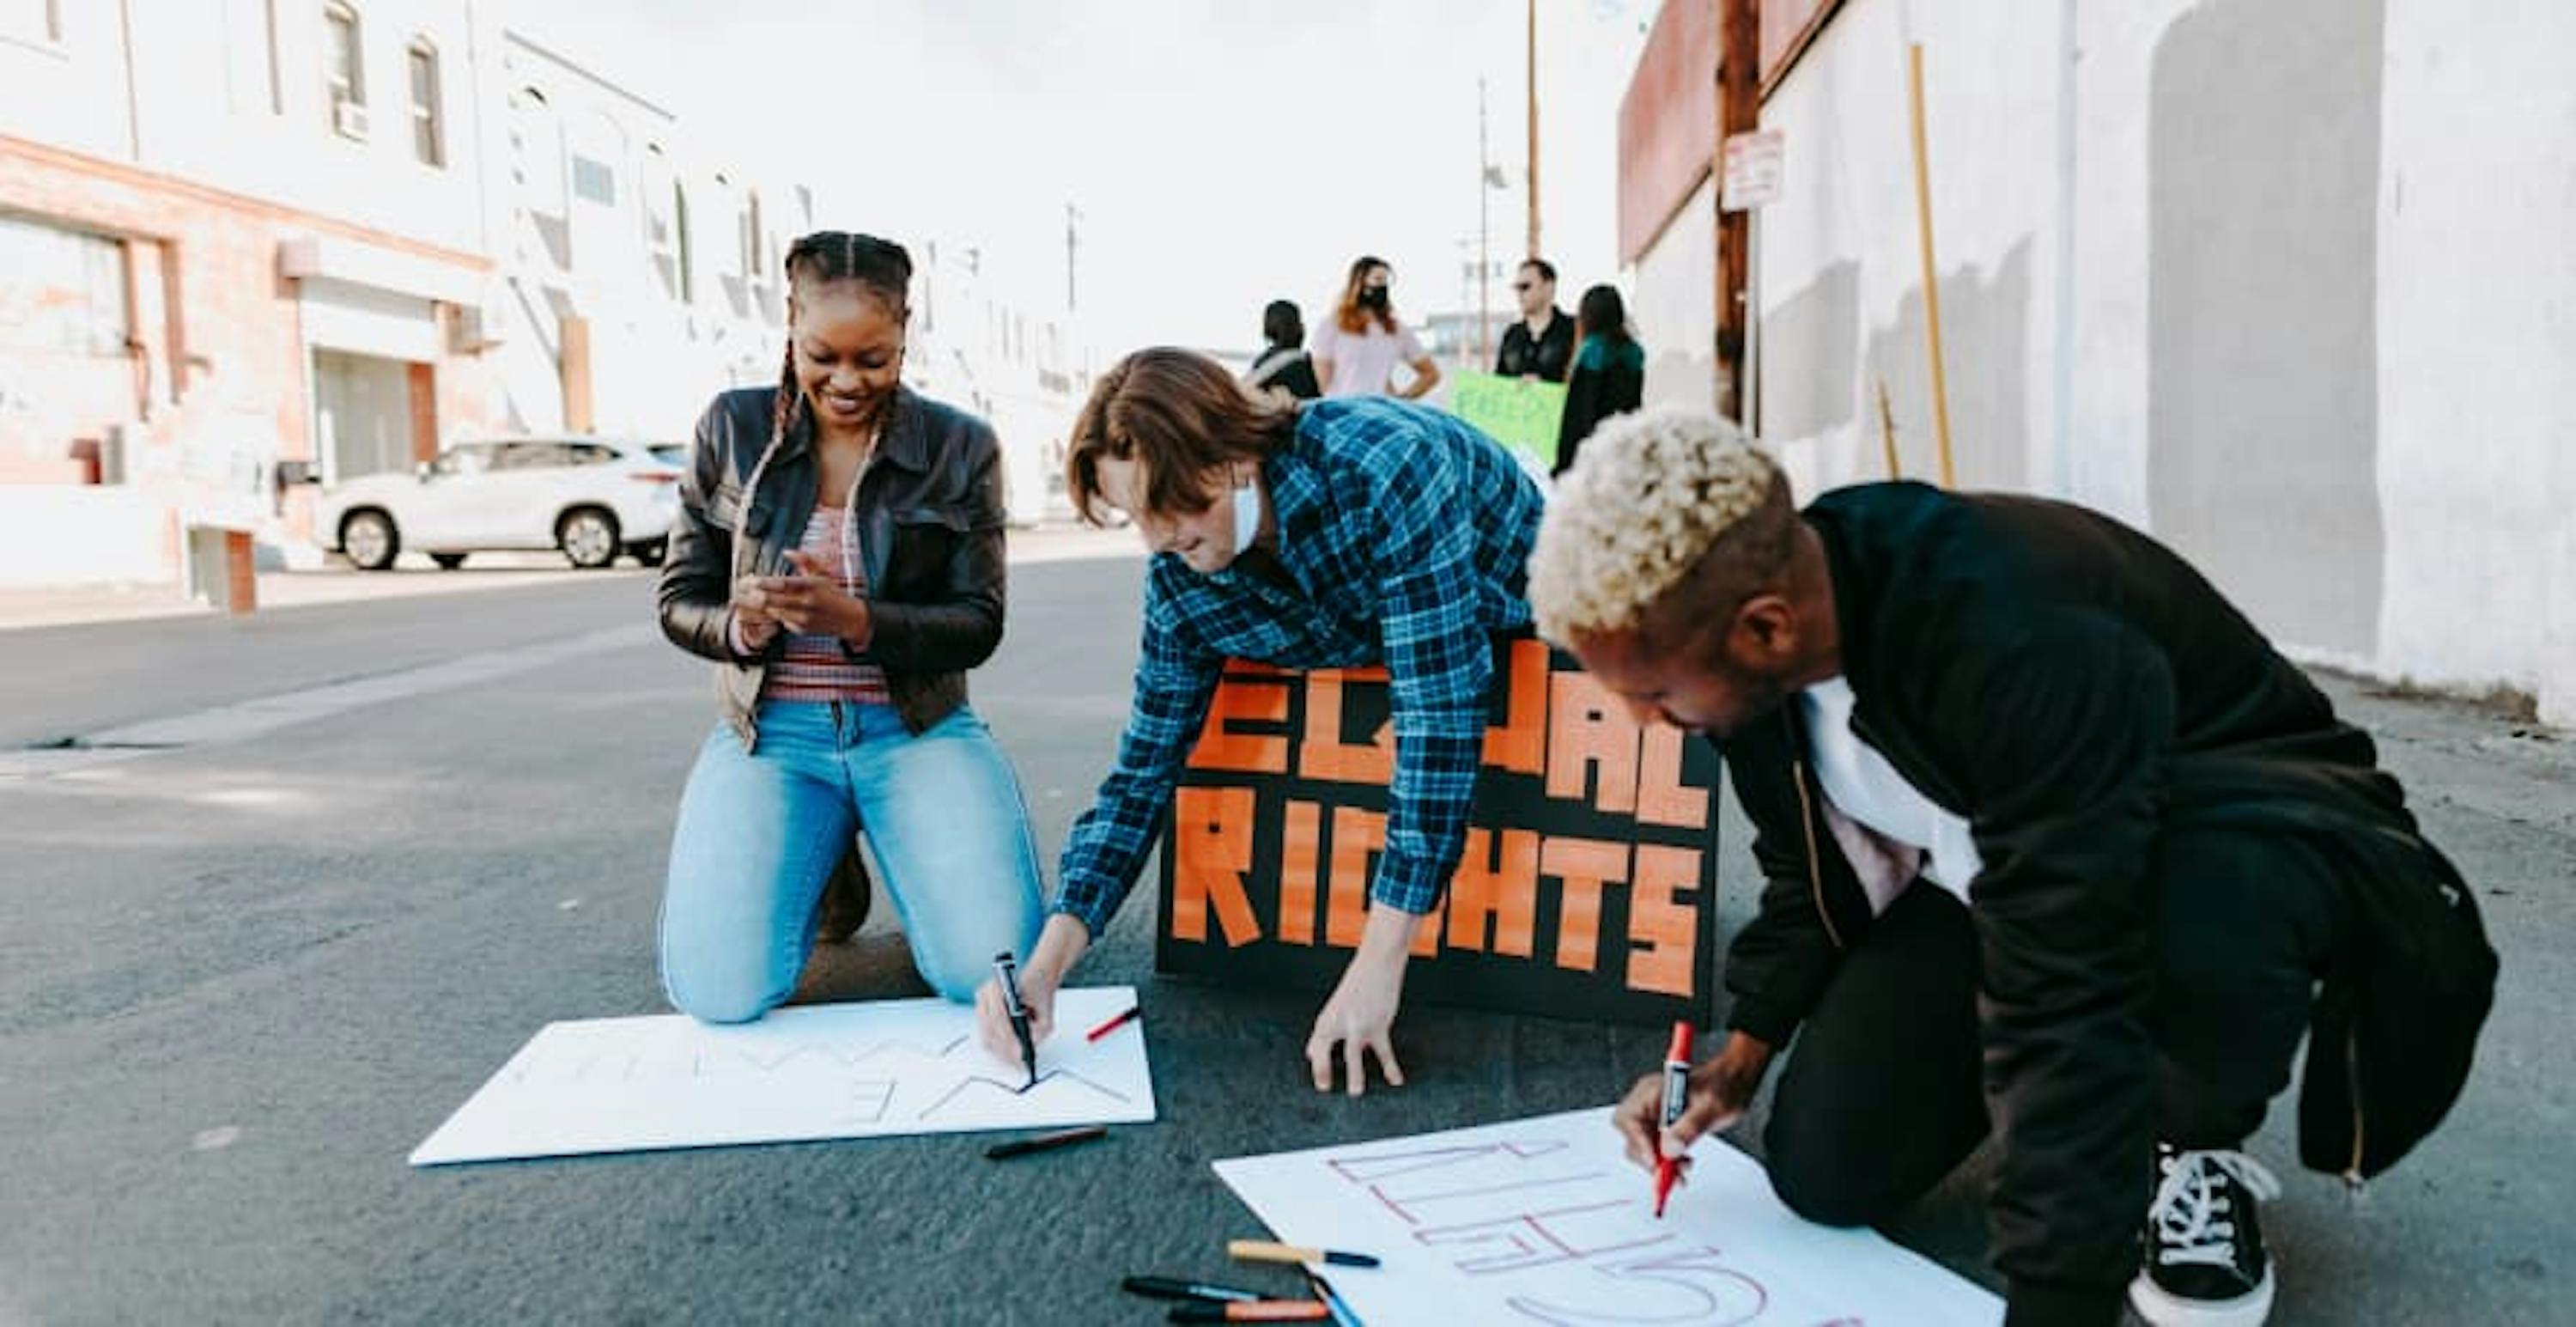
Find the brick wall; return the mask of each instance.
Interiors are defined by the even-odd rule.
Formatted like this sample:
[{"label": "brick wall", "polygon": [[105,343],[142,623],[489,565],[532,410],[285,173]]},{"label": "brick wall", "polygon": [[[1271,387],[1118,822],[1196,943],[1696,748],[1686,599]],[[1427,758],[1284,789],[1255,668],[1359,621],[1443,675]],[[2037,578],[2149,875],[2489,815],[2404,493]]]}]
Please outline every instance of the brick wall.
[{"label": "brick wall", "polygon": [[[87,477],[75,443],[130,425],[124,475],[135,484],[176,490],[185,487],[179,441],[210,418],[249,419],[273,433],[280,460],[313,458],[310,376],[296,280],[279,275],[278,245],[294,235],[329,234],[487,274],[488,260],[115,163],[0,135],[0,211],[35,224],[108,236],[125,242],[131,342],[123,354],[0,349],[0,483],[80,483]],[[498,396],[495,373],[478,357],[443,351],[425,368],[438,418],[420,422],[420,435],[433,440],[488,423]],[[34,297],[86,298],[84,292],[67,290]],[[305,508],[301,501],[289,503],[290,518]]]}]

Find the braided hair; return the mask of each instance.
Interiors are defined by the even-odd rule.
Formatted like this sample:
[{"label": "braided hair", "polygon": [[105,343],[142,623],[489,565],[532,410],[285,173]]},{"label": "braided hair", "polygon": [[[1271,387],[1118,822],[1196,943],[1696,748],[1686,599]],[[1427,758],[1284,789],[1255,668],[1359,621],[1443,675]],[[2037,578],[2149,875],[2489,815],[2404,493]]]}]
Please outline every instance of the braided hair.
[{"label": "braided hair", "polygon": [[[907,250],[899,243],[860,233],[820,230],[800,237],[790,247],[782,265],[792,295],[799,297],[819,287],[845,281],[854,282],[879,301],[898,322],[908,314],[908,288],[913,266]],[[745,489],[747,503],[756,500],[762,478],[806,404],[797,378],[794,336],[787,337],[774,408],[772,436],[756,461]],[[736,578],[751,570],[752,547],[737,530],[732,562]]]}]

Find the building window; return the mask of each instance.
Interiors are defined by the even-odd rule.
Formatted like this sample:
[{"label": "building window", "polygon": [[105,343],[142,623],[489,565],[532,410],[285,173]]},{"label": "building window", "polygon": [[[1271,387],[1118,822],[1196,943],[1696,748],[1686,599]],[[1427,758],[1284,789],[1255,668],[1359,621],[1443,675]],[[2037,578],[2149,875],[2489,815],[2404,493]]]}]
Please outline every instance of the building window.
[{"label": "building window", "polygon": [[648,249],[667,294],[684,303],[692,301],[686,228],[686,193],[661,146],[647,143],[644,174],[641,185],[645,202]]},{"label": "building window", "polygon": [[115,239],[0,215],[0,270],[11,274],[0,286],[0,348],[78,354],[125,355],[131,337],[125,245]]},{"label": "building window", "polygon": [[747,194],[741,225],[741,252],[744,275],[755,281],[760,280],[766,271],[762,260],[763,240],[761,205],[758,193],[754,191]]},{"label": "building window", "polygon": [[276,57],[275,0],[224,0],[221,19],[226,49],[226,86],[229,108],[238,114],[276,113],[282,99]]},{"label": "building window", "polygon": [[687,195],[684,186],[675,181],[673,185],[673,238],[677,262],[678,295],[683,303],[694,303],[694,281]]},{"label": "building window", "polygon": [[407,57],[413,139],[416,159],[424,165],[443,168],[446,164],[443,119],[441,108],[439,55],[434,46],[424,40],[417,40],[408,48]]},{"label": "building window", "polygon": [[561,217],[567,210],[562,134],[545,94],[533,87],[524,87],[513,97],[515,162],[527,211],[545,217]]},{"label": "building window", "polygon": [[575,196],[602,206],[615,206],[617,198],[616,178],[613,168],[607,164],[576,153],[572,158],[572,190]]},{"label": "building window", "polygon": [[60,45],[63,37],[62,14],[60,0],[7,0],[0,4],[0,39],[38,45]]},{"label": "building window", "polygon": [[361,24],[357,10],[345,4],[334,3],[325,6],[324,59],[331,127],[338,133],[357,140],[367,137],[366,95]]}]

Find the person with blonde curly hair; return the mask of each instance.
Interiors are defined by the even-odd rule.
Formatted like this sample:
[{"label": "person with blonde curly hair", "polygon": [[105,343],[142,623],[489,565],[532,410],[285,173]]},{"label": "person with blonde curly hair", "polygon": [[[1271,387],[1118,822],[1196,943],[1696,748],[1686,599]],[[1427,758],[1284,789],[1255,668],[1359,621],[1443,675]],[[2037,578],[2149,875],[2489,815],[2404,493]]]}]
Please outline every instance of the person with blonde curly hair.
[{"label": "person with blonde curly hair", "polygon": [[1693,1071],[1686,1113],[1663,1127],[1660,1075],[1642,1079],[1614,1112],[1632,1159],[1646,1167],[1739,1118],[1794,1037],[1764,1132],[1767,1169],[1783,1202],[1819,1223],[1879,1224],[1928,1191],[1991,1132],[1999,1140],[1991,1200],[1994,1261],[2009,1281],[2008,1323],[2113,1323],[2123,1294],[2149,1324],[2264,1322],[2276,1286],[2253,1206],[2278,1184],[2243,1148],[2308,1040],[2300,1113],[2302,1161],[2354,1181],[2392,1165],[2441,1120],[2462,1087],[2492,995],[2497,963],[2460,873],[2423,835],[2369,741],[2198,572],[2144,534],[2069,503],[1884,482],[1835,490],[1799,509],[1778,463],[1719,419],[1664,409],[1605,423],[1555,490],[1532,555],[1528,590],[1536,623],[1638,713],[1717,737],[1765,879],[1757,916],[1729,944],[1724,1048]]}]

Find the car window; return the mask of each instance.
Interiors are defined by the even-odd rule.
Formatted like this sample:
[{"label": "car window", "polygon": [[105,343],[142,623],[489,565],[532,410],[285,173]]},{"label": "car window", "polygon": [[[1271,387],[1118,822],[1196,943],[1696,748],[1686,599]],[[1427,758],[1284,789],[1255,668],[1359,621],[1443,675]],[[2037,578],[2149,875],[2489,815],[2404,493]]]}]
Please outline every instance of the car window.
[{"label": "car window", "polygon": [[684,466],[688,458],[688,447],[684,444],[657,444],[651,446],[649,450],[654,460],[666,465],[677,466]]},{"label": "car window", "polygon": [[444,476],[467,476],[481,473],[493,467],[495,448],[488,444],[465,444],[450,448],[440,456],[433,466],[434,473]]},{"label": "car window", "polygon": [[559,442],[516,442],[505,445],[494,469],[514,471],[558,467],[570,464],[567,445]]},{"label": "car window", "polygon": [[563,449],[568,455],[567,464],[582,466],[598,465],[614,461],[618,454],[615,448],[597,444],[567,444]]}]

